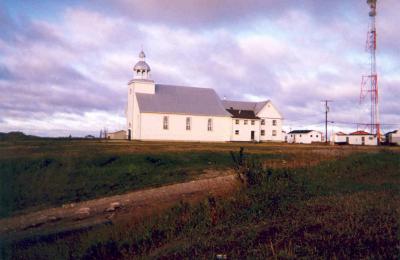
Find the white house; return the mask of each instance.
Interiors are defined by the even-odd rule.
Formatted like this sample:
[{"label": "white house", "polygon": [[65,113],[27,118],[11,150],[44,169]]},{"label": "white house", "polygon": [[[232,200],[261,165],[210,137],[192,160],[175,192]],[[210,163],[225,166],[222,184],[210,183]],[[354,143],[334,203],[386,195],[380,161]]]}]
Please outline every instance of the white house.
[{"label": "white house", "polygon": [[347,135],[345,133],[341,132],[337,132],[333,134],[330,139],[331,142],[337,144],[345,144],[349,143],[347,141]]},{"label": "white house", "polygon": [[107,133],[106,136],[107,139],[115,139],[119,140],[126,139],[126,131],[124,130],[119,130],[119,131]]},{"label": "white house", "polygon": [[322,137],[323,137],[321,132],[313,130],[296,130],[289,132],[287,135],[287,142],[290,143],[295,143],[310,144],[316,142],[321,142],[323,141]]},{"label": "white house", "polygon": [[281,139],[282,137],[281,141],[283,142],[287,142],[287,135],[286,131],[283,131],[282,129],[281,134]]},{"label": "white house", "polygon": [[400,130],[395,130],[390,132],[385,135],[386,136],[386,140],[388,144],[395,144],[400,145]]},{"label": "white house", "polygon": [[282,117],[271,101],[255,102],[249,102],[221,100],[213,89],[209,88],[186,87],[160,84],[156,84],[150,77],[150,67],[145,61],[145,55],[143,51],[139,54],[140,61],[134,67],[134,79],[128,83],[128,101],[126,113],[127,119],[127,140],[160,140],[183,141],[207,141],[214,142],[237,141],[282,141]]},{"label": "white house", "polygon": [[282,142],[282,116],[270,101],[254,102],[247,102],[223,100],[222,103],[226,110],[231,114],[232,120],[232,129],[230,139],[232,141],[271,141]]},{"label": "white house", "polygon": [[377,145],[378,141],[377,136],[364,131],[357,131],[349,134],[346,134],[341,132],[335,133],[330,140],[336,144],[340,144],[361,145]]},{"label": "white house", "polygon": [[347,140],[347,143],[353,145],[377,145],[378,143],[378,141],[377,136],[364,131],[355,131],[357,132],[350,133],[350,134],[346,136]]}]

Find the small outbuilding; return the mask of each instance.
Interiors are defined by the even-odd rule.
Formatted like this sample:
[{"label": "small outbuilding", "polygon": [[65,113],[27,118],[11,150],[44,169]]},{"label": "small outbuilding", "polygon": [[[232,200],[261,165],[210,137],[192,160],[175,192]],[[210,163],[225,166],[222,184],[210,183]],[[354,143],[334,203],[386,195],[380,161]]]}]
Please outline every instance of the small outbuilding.
[{"label": "small outbuilding", "polygon": [[107,132],[106,138],[109,139],[122,140],[127,139],[126,132],[125,130],[121,130],[119,131],[108,133]]},{"label": "small outbuilding", "polygon": [[347,137],[348,135],[342,132],[337,132],[333,134],[330,139],[331,143],[338,144],[348,144]]},{"label": "small outbuilding", "polygon": [[400,145],[400,130],[396,130],[389,132],[385,134],[386,140],[387,143],[393,145]]},{"label": "small outbuilding", "polygon": [[363,131],[355,131],[357,132],[350,133],[347,137],[347,143],[353,145],[376,145],[378,144],[378,140],[376,135]]},{"label": "small outbuilding", "polygon": [[287,142],[290,143],[295,143],[310,144],[316,142],[322,142],[323,140],[322,132],[317,131],[313,130],[293,130],[287,134]]},{"label": "small outbuilding", "polygon": [[348,134],[346,134],[342,132],[338,132],[334,134],[331,138],[331,141],[336,144],[340,144],[361,145],[368,145],[372,146],[378,144],[378,139],[376,135],[363,131],[358,131]]}]

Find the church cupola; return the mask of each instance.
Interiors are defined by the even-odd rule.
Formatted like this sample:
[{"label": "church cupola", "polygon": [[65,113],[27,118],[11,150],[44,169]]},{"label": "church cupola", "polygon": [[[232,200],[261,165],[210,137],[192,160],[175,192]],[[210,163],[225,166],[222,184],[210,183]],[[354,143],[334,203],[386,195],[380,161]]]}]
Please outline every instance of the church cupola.
[{"label": "church cupola", "polygon": [[134,78],[137,79],[150,79],[150,71],[151,71],[150,67],[145,61],[145,54],[142,49],[142,51],[139,54],[139,59],[140,59],[136,64],[133,69],[134,71]]}]

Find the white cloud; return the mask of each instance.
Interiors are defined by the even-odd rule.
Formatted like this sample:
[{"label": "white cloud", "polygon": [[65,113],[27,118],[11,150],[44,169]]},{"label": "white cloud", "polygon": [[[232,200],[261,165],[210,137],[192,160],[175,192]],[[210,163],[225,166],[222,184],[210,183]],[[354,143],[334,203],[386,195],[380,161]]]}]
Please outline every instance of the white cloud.
[{"label": "white cloud", "polygon": [[[114,122],[120,129],[126,97],[126,84],[133,75],[132,68],[137,60],[137,53],[142,45],[147,55],[155,82],[185,85],[212,87],[222,96],[229,98],[254,100],[271,99],[282,111],[289,124],[305,125],[314,123],[323,117],[320,99],[334,99],[332,117],[338,120],[355,121],[353,115],[359,113],[357,106],[361,74],[368,70],[368,57],[363,48],[367,17],[366,5],[354,4],[354,10],[348,11],[338,7],[325,17],[315,10],[340,5],[336,3],[320,6],[311,1],[305,1],[303,6],[293,6],[284,1],[255,1],[258,7],[269,6],[268,15],[262,15],[240,1],[235,1],[243,6],[243,10],[257,15],[233,21],[237,14],[229,14],[227,6],[220,6],[210,14],[210,6],[203,6],[197,15],[186,24],[180,22],[187,14],[175,18],[170,15],[178,15],[176,7],[169,6],[164,17],[145,19],[141,16],[120,15],[99,10],[79,8],[66,8],[55,22],[37,19],[16,30],[13,38],[0,39],[0,73],[8,76],[0,80],[0,90],[8,95],[2,96],[0,107],[1,118],[0,131],[19,129],[32,129],[51,134],[62,129],[74,131],[89,131],[103,127],[102,122],[110,127]],[[391,47],[381,51],[378,61],[382,69],[382,90],[389,90],[395,94],[382,94],[382,121],[400,121],[400,116],[394,114],[400,109],[393,100],[398,97],[398,91],[393,86],[400,82],[398,75],[398,58],[391,53],[399,53],[399,47],[388,44],[389,39],[397,39],[399,35],[393,25],[399,18],[385,6],[382,11],[390,17],[379,17],[381,24],[378,29],[385,25],[380,36],[384,45]],[[142,11],[157,9],[155,13],[160,13],[159,6],[152,1],[143,6]],[[274,7],[286,10],[280,15],[274,15]],[[227,17],[209,17],[218,13]],[[122,6],[132,7],[131,3],[125,2]],[[185,4],[184,9],[191,10],[191,6]],[[356,11],[364,11],[353,17]]]}]

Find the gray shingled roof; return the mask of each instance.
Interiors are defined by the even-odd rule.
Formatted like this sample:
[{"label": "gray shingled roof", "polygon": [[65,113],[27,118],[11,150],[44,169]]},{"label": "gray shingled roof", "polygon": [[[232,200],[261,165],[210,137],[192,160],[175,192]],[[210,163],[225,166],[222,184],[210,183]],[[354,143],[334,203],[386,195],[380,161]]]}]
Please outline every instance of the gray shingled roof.
[{"label": "gray shingled roof", "polygon": [[309,133],[315,130],[294,130],[288,133],[289,134],[304,134]]},{"label": "gray shingled roof", "polygon": [[194,115],[217,116],[231,116],[224,108],[219,97],[213,89],[207,88],[203,88],[187,87],[167,85],[156,84],[155,89],[155,94],[148,94],[138,93],[136,94],[139,107],[141,112],[166,113],[170,113]]},{"label": "gray shingled roof", "polygon": [[223,100],[222,103],[225,108],[225,109],[229,109],[233,108],[235,110],[249,110],[254,111],[254,112],[257,116],[257,113],[270,101],[254,102],[235,101],[227,100]]},{"label": "gray shingled roof", "polygon": [[227,111],[231,114],[233,118],[253,119],[259,119],[255,114],[253,110],[243,110],[227,109]]}]

